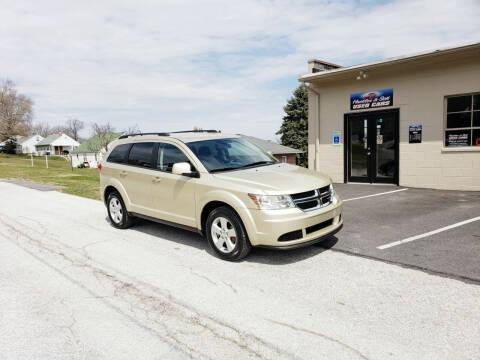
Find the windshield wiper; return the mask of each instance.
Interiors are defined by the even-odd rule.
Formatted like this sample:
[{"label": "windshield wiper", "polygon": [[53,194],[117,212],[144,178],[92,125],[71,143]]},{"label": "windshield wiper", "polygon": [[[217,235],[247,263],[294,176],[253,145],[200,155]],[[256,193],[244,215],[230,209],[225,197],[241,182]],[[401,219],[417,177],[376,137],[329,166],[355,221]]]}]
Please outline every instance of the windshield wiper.
[{"label": "windshield wiper", "polygon": [[259,162],[255,162],[245,165],[244,165],[239,168],[245,168],[257,166],[262,165],[274,164],[276,162],[274,161],[257,161]]},{"label": "windshield wiper", "polygon": [[224,168],[219,168],[208,171],[211,173],[226,171],[239,169],[239,167],[228,167]]},{"label": "windshield wiper", "polygon": [[248,164],[238,167],[230,167],[214,169],[209,171],[211,173],[226,171],[235,170],[252,167],[263,165],[273,164],[277,162],[273,161],[259,161],[257,162],[256,162]]}]

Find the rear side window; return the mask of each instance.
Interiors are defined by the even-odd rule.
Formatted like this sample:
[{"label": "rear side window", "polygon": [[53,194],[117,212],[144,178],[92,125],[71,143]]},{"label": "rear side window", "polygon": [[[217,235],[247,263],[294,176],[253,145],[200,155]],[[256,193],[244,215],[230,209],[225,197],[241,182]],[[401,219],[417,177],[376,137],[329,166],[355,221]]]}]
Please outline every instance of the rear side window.
[{"label": "rear side window", "polygon": [[144,142],[146,143],[139,143],[133,144],[128,157],[128,164],[131,165],[149,168],[153,167],[152,166],[152,159],[154,143],[150,143]]},{"label": "rear side window", "polygon": [[159,144],[157,163],[157,168],[162,171],[171,172],[174,163],[186,162],[190,163],[189,159],[186,156],[180,149],[173,145],[164,143]]},{"label": "rear side window", "polygon": [[126,160],[127,155],[131,144],[122,144],[113,149],[107,160],[109,162],[120,163],[124,163]]}]

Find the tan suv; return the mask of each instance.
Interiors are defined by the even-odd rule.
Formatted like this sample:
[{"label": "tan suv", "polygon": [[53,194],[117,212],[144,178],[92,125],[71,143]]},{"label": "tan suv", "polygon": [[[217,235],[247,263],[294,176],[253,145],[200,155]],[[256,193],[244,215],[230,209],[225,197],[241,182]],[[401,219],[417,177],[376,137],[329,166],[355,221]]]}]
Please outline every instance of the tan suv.
[{"label": "tan suv", "polygon": [[243,138],[209,130],[196,132],[156,133],[124,135],[109,145],[110,149],[100,166],[101,194],[108,210],[108,215],[114,227],[123,228],[131,226],[134,218],[139,217],[195,231],[204,235],[215,252],[221,259],[236,260],[246,257],[252,246],[272,247],[286,249],[307,245],[323,240],[340,230],[342,223],[342,204],[328,176],[293,165],[277,162],[274,158]]}]

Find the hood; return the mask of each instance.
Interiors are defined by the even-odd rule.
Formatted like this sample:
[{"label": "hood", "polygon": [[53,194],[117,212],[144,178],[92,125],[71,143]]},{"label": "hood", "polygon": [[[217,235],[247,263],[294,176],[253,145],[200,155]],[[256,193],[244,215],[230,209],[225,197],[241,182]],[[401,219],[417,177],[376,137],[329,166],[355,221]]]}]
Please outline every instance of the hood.
[{"label": "hood", "polygon": [[291,194],[311,190],[331,184],[331,179],[324,174],[306,169],[302,167],[281,163],[279,164],[264,166],[241,170],[237,170],[221,173],[213,174],[215,178],[237,184],[240,186],[251,188],[250,192],[258,192],[266,194]]}]

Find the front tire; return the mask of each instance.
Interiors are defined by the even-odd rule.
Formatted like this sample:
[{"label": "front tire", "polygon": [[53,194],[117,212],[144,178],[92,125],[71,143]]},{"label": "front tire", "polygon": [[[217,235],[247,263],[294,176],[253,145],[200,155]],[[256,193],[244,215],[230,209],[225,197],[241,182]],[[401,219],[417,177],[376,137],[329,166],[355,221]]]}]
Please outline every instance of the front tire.
[{"label": "front tire", "polygon": [[206,236],[210,246],[219,258],[230,261],[237,261],[247,256],[251,250],[251,246],[246,231],[240,218],[233,210],[227,207],[220,207],[213,210],[208,216],[206,223]]},{"label": "front tire", "polygon": [[118,192],[114,191],[115,192],[110,193],[107,199],[107,209],[110,221],[113,226],[120,229],[125,229],[132,226],[133,222],[133,218],[128,212],[122,198]]}]

